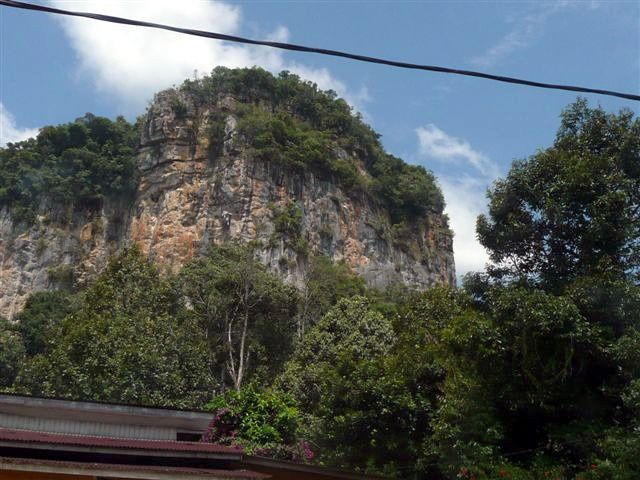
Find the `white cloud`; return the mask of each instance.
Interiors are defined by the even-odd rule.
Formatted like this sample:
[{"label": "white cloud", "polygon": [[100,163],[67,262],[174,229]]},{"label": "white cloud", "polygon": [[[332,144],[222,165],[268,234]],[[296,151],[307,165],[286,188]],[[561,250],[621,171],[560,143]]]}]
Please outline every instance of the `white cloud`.
[{"label": "white cloud", "polygon": [[[317,69],[285,61],[281,51],[267,47],[245,46],[154,29],[118,25],[86,19],[64,17],[59,20],[78,57],[80,79],[89,78],[101,92],[115,95],[128,113],[140,112],[153,93],[174,84],[179,84],[195,72],[208,73],[216,66],[239,67],[259,66],[274,72],[286,69],[316,83],[323,89],[332,89],[359,109],[368,98],[359,92],[352,92],[325,69]],[[54,7],[93,12],[228,34],[239,34],[242,24],[242,12],[240,7],[217,1],[133,0],[114,0],[107,2],[96,0],[49,0]],[[281,25],[275,31],[262,35],[272,40],[287,41],[290,33]]]},{"label": "white cloud", "polygon": [[499,63],[514,52],[530,47],[542,33],[544,28],[545,23],[549,18],[567,8],[577,5],[579,2],[572,0],[562,0],[554,3],[543,4],[534,11],[535,12],[509,18],[508,22],[513,24],[513,28],[494,45],[482,54],[471,59],[470,63],[476,67],[484,69],[492,67]]},{"label": "white cloud", "polygon": [[483,54],[471,59],[471,63],[475,66],[482,68],[490,68],[496,64],[505,57],[514,52],[520,49],[525,48],[531,45],[536,29],[536,25],[529,23],[525,24],[508,33],[495,45],[489,49]]},{"label": "white cloud", "polygon": [[485,195],[488,182],[467,177],[457,178],[440,175],[439,182],[442,188],[446,203],[445,213],[449,214],[451,227],[454,233],[453,247],[456,266],[456,272],[459,277],[469,272],[483,270],[488,260],[488,255],[485,249],[477,240],[475,228],[477,216],[485,211],[487,201]]},{"label": "white cloud", "polygon": [[483,270],[488,260],[487,252],[477,239],[475,227],[478,215],[486,211],[487,200],[485,194],[487,187],[500,173],[498,166],[486,156],[473,148],[468,141],[451,136],[434,125],[430,124],[416,129],[420,155],[440,161],[456,162],[463,173],[454,177],[450,171],[436,171],[446,202],[445,212],[449,215],[451,227],[454,233],[454,254],[456,265],[456,272],[459,277],[469,272]]},{"label": "white cloud", "polygon": [[465,161],[485,176],[493,177],[497,176],[498,172],[497,166],[484,155],[474,150],[468,142],[449,135],[433,124],[428,124],[427,126],[417,128],[416,131],[419,142],[419,150],[420,154],[430,157],[439,161],[451,161],[458,162],[461,160]]},{"label": "white cloud", "polygon": [[31,137],[35,137],[38,133],[38,129],[26,128],[22,128],[17,126],[15,119],[11,113],[7,110],[0,101],[0,147],[10,143],[25,140]]}]

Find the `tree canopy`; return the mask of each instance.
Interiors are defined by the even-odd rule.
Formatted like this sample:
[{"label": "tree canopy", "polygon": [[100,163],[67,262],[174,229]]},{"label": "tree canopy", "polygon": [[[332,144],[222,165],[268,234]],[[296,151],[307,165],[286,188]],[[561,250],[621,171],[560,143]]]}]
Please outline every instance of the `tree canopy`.
[{"label": "tree canopy", "polygon": [[60,209],[64,207],[81,208],[95,208],[100,206],[105,198],[126,197],[134,192],[137,182],[135,155],[139,134],[136,126],[119,117],[114,121],[88,114],[73,122],[57,126],[43,127],[36,138],[12,144],[0,149],[0,206],[10,206],[14,220],[32,222],[42,201],[46,201]]},{"label": "tree canopy", "polygon": [[183,315],[181,299],[167,281],[160,278],[156,270],[135,246],[114,257],[94,284],[81,294],[77,309],[64,318],[57,328],[57,333],[49,338],[49,346],[44,353],[33,356],[22,369],[16,383],[19,390],[41,395],[183,407],[199,405],[215,391],[216,386],[209,369],[206,346],[203,336],[192,320]]},{"label": "tree canopy", "polygon": [[[93,285],[72,295],[56,292],[33,294],[14,324],[0,320],[0,387],[32,393],[163,405],[209,407],[214,418],[203,440],[246,447],[251,453],[305,461],[410,479],[463,480],[629,480],[637,478],[640,446],[640,285],[638,275],[639,235],[639,121],[626,111],[610,115],[579,100],[564,111],[555,144],[514,165],[508,175],[489,190],[489,213],[478,220],[478,236],[492,256],[488,270],[466,276],[461,288],[439,285],[418,293],[390,287],[387,292],[372,291],[343,264],[331,264],[325,257],[312,257],[307,282],[299,292],[267,271],[255,255],[254,245],[234,243],[212,247],[209,253],[186,264],[178,275],[163,278],[135,246],[115,257]],[[240,82],[235,95],[284,102],[280,88],[293,88],[295,101],[285,108],[330,131],[352,129],[338,101],[310,95],[317,90],[285,75],[279,79],[255,70],[220,73],[188,87],[208,95],[226,81]],[[278,231],[296,238],[298,216],[294,207],[279,212]]]},{"label": "tree canopy", "polygon": [[515,162],[505,179],[497,181],[489,192],[489,214],[479,216],[477,227],[480,241],[489,250],[495,271],[517,277],[525,277],[546,287],[557,288],[580,276],[611,275],[620,278],[630,274],[637,275],[640,262],[638,243],[640,236],[640,119],[634,118],[631,111],[624,110],[617,114],[606,113],[602,108],[589,108],[585,100],[578,100],[563,111],[561,124],[553,146],[538,152],[528,159]]}]

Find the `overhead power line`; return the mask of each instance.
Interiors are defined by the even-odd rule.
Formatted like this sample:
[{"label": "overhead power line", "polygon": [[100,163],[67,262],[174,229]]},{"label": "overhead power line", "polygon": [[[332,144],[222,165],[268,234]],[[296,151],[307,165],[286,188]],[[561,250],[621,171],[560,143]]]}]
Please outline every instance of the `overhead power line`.
[{"label": "overhead power line", "polygon": [[196,30],[155,23],[87,12],[77,12],[10,0],[0,0],[0,5],[21,9],[32,10],[67,16],[82,17],[102,21],[119,24],[152,28],[166,30],[178,33],[230,42],[271,47],[286,50],[318,54],[345,58],[358,61],[385,65],[399,68],[428,71],[482,78],[501,82],[541,88],[604,95],[622,98],[635,101],[640,101],[640,95],[608,90],[560,84],[547,83],[474,71],[435,66],[410,63],[362,55],[335,50],[311,47],[287,43],[253,39],[207,31]]}]

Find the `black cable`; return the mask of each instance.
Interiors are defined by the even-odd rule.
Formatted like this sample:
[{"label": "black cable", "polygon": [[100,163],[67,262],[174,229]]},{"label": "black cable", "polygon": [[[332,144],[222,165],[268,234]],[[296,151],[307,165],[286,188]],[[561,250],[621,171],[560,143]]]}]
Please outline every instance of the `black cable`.
[{"label": "black cable", "polygon": [[456,69],[444,67],[416,64],[384,59],[339,51],[279,42],[256,40],[235,36],[206,31],[189,29],[154,23],[86,12],[78,12],[59,9],[10,0],[0,0],[0,5],[17,8],[70,16],[90,18],[96,20],[120,24],[153,28],[171,31],[184,34],[244,44],[258,45],[287,50],[320,54],[351,59],[364,62],[373,63],[408,69],[422,70],[483,78],[496,81],[527,86],[584,93],[590,93],[617,97],[640,102],[640,95],[607,90],[559,84],[552,84],[467,70]]}]

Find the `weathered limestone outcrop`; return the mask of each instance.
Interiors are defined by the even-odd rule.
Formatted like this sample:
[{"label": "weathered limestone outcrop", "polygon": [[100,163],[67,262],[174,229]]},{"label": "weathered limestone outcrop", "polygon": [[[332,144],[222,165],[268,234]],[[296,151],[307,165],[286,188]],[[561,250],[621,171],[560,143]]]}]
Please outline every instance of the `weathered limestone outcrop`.
[{"label": "weathered limestone outcrop", "polygon": [[[429,215],[409,227],[410,234],[400,241],[394,240],[387,213],[366,195],[352,196],[334,183],[321,180],[311,172],[294,172],[274,163],[254,159],[235,132],[234,99],[229,97],[220,98],[218,105],[198,108],[188,96],[169,91],[159,94],[150,110],[142,137],[138,163],[143,173],[128,235],[162,267],[175,273],[191,256],[204,253],[209,245],[236,239],[262,242],[260,254],[264,262],[289,282],[300,285],[304,279],[309,251],[323,253],[336,261],[343,260],[364,277],[368,284],[380,287],[400,281],[412,286],[423,287],[439,282],[454,283],[454,273],[451,234],[441,215]],[[293,203],[302,211],[302,233],[307,249],[302,251],[276,235],[274,217]],[[208,130],[213,111],[224,113],[225,135],[221,145],[210,145]],[[183,110],[178,118],[173,107],[177,94]]]},{"label": "weathered limestone outcrop", "polygon": [[[61,222],[54,208],[43,207],[38,223],[28,228],[13,225],[10,210],[0,211],[0,315],[10,317],[19,311],[30,292],[54,288],[67,281],[79,287],[101,270],[110,255],[129,242],[136,242],[164,272],[176,273],[192,256],[203,254],[210,245],[235,239],[260,242],[259,254],[264,263],[288,282],[303,285],[310,253],[322,253],[337,261],[344,260],[372,286],[381,287],[397,282],[420,288],[437,283],[455,283],[455,274],[451,233],[442,214],[428,214],[399,231],[391,225],[388,212],[367,194],[348,192],[335,182],[321,178],[310,171],[294,171],[276,163],[256,159],[236,128],[235,99],[225,95],[214,104],[203,107],[181,92],[169,90],[157,95],[148,112],[137,156],[141,177],[133,203],[119,206],[105,205],[100,212],[74,212]],[[293,208],[300,213],[300,236],[294,241],[278,233],[275,219],[281,212]],[[224,119],[224,136],[215,144],[210,133],[212,118]],[[336,155],[349,155],[342,150]]]},{"label": "weathered limestone outcrop", "polygon": [[100,211],[61,212],[55,208],[42,208],[35,225],[25,226],[15,225],[11,213],[8,209],[0,209],[0,315],[11,318],[21,310],[28,295],[33,292],[58,288],[81,287],[101,271],[110,255],[116,252],[124,240],[123,209],[105,205]]}]

